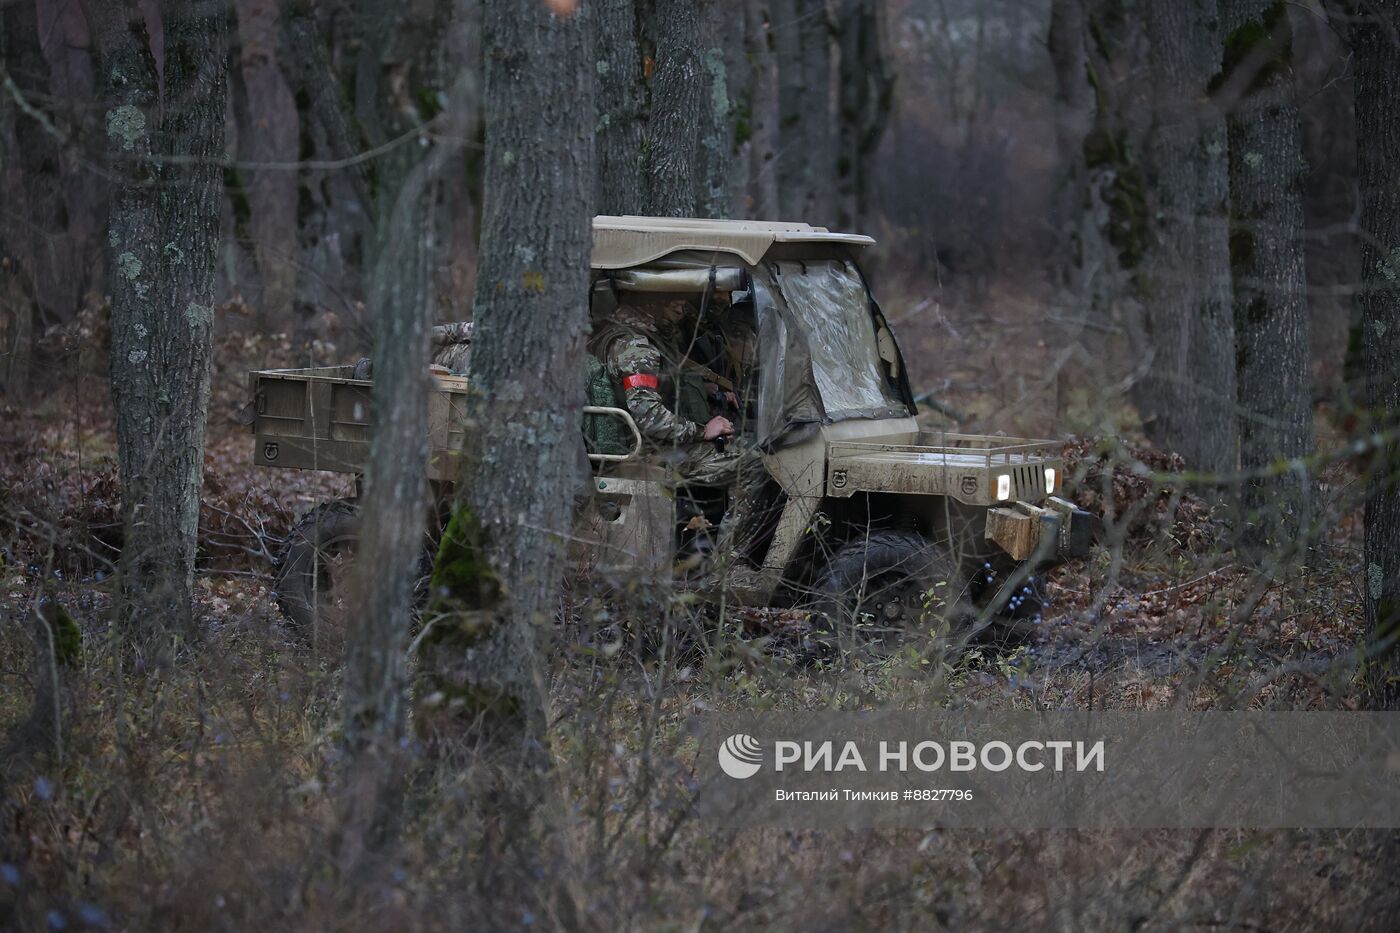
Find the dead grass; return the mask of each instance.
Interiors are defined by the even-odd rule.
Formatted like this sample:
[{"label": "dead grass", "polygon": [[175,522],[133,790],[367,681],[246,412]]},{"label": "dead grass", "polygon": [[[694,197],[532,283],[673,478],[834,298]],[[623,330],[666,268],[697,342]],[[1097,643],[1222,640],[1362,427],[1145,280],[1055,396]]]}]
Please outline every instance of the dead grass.
[{"label": "dead grass", "polygon": [[[736,638],[743,620],[682,651],[662,656],[638,631],[692,620],[690,607],[620,600],[572,587],[552,669],[557,782],[565,806],[563,861],[516,882],[533,890],[557,874],[574,896],[584,929],[1388,929],[1399,897],[1389,865],[1395,853],[1392,834],[1355,832],[1072,832],[1018,831],[787,832],[708,824],[689,817],[698,718],[721,709],[939,708],[956,703],[991,708],[1159,708],[1169,705],[1333,709],[1355,705],[1349,650],[1362,628],[1356,574],[1359,525],[1344,496],[1336,499],[1329,539],[1303,562],[1265,574],[1243,566],[1216,541],[1216,518],[1163,480],[1145,479],[1132,462],[1169,474],[1171,463],[1139,445],[1126,458],[1095,460],[1092,446],[1081,450],[1086,488],[1108,486],[1120,515],[1146,503],[1108,552],[1053,572],[1041,634],[1021,651],[947,651],[914,637],[892,658],[801,669],[780,644]],[[279,626],[258,541],[274,541],[297,511],[339,489],[337,480],[247,467],[247,439],[218,414],[237,407],[242,365],[268,348],[257,341],[221,354],[210,448],[211,497],[197,609],[205,639],[159,669],[120,669],[107,645],[104,535],[115,514],[109,422],[100,396],[5,413],[0,463],[4,564],[0,566],[0,732],[9,732],[29,713],[29,612],[44,593],[68,606],[86,634],[82,664],[67,673],[65,756],[4,769],[0,927],[144,929],[457,929],[556,925],[560,917],[484,883],[514,862],[478,806],[491,769],[486,755],[451,764],[411,758],[395,840],[364,877],[344,878],[337,867],[338,797],[350,780],[337,753],[339,682],[334,659],[310,651]],[[997,384],[996,351],[1025,331],[1026,321],[959,324],[955,316],[910,336],[923,380],[951,380],[948,403],[988,420],[1018,410],[1006,430],[1029,430],[1037,417],[1016,399],[1043,394],[1032,379]],[[1071,409],[1072,391],[1043,416]],[[976,361],[957,347],[989,347]]]}]

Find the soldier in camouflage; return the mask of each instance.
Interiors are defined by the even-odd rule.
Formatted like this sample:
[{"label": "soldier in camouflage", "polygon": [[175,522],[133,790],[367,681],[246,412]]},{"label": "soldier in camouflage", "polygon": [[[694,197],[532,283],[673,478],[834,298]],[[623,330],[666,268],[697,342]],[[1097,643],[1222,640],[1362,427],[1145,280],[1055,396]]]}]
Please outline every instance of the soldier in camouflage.
[{"label": "soldier in camouflage", "polygon": [[471,321],[442,324],[435,326],[432,332],[433,364],[444,367],[453,375],[467,375],[470,361],[473,326]]},{"label": "soldier in camouflage", "polygon": [[[736,440],[733,422],[722,416],[710,416],[704,391],[688,391],[696,381],[713,377],[686,371],[686,353],[679,345],[677,326],[694,310],[688,301],[633,294],[606,321],[597,325],[589,348],[603,364],[653,454],[672,464],[677,478],[687,484],[730,488],[730,505],[721,523],[718,553],[710,568],[711,585],[732,589],[751,588],[756,571],[744,565],[740,553],[759,515],[757,501],[767,475],[757,451]],[[729,442],[723,448],[714,442],[721,438]]]},{"label": "soldier in camouflage", "polygon": [[[470,363],[473,323],[469,321],[437,325],[432,329],[431,338],[433,355],[431,365],[435,372],[460,376],[467,375]],[[355,363],[352,373],[354,379],[369,380],[373,379],[373,360],[365,356]]]},{"label": "soldier in camouflage", "polygon": [[697,404],[682,385],[685,355],[677,345],[676,327],[690,310],[688,301],[635,295],[622,305],[597,329],[590,343],[595,355],[602,360],[614,385],[620,388],[624,404],[633,417],[650,453],[678,452],[683,457],[674,463],[677,475],[687,483],[709,486],[731,486],[735,481],[746,452],[732,443],[723,450],[714,442],[734,437],[734,424],[724,416],[709,417],[702,400]]}]

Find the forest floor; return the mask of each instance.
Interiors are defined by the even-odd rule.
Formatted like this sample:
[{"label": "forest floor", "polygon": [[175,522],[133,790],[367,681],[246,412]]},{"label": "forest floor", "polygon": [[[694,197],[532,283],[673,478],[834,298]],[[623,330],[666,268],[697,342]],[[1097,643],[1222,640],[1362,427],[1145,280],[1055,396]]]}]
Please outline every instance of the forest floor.
[{"label": "forest floor", "polygon": [[[1376,912],[1397,903],[1387,834],[1351,831],[1020,831],[783,832],[707,825],[678,815],[695,775],[695,717],[721,709],[1114,708],[1355,709],[1354,647],[1362,632],[1359,519],[1351,470],[1341,458],[1322,475],[1326,531],[1305,558],[1262,570],[1222,545],[1224,522],[1199,491],[1171,479],[1181,461],[1138,442],[1100,439],[1133,428],[1068,365],[1055,369],[1054,333],[1005,360],[1008,332],[1027,333],[1026,309],[981,317],[933,308],[904,340],[922,385],[974,429],[1005,417],[1007,432],[1045,430],[1055,414],[1085,433],[1065,446],[1080,503],[1115,519],[1109,548],[1052,571],[1041,629],[1025,646],[948,652],[914,636],[891,657],[812,667],[798,665],[779,639],[740,637],[744,620],[707,620],[705,637],[670,658],[642,650],[628,632],[695,613],[685,601],[640,604],[571,580],[552,670],[559,782],[579,820],[568,840],[586,925],[602,929],[808,928],[1215,927],[1284,930],[1379,927]],[[441,767],[419,775],[391,870],[375,884],[348,892],[314,855],[334,840],[338,676],[335,652],[287,632],[271,599],[271,554],[301,510],[349,491],[345,477],[260,469],[250,464],[250,436],[237,424],[249,368],[298,363],[286,337],[223,336],[217,348],[200,538],[197,614],[205,638],[173,671],[121,673],[103,643],[120,524],[111,413],[100,370],[80,353],[55,354],[50,391],[0,413],[0,736],[29,715],[31,644],[27,619],[41,598],[61,601],[83,628],[84,658],[69,673],[64,758],[43,763],[7,791],[0,903],[56,928],[457,928],[478,918],[487,895],[469,883],[477,860],[460,777]]]}]

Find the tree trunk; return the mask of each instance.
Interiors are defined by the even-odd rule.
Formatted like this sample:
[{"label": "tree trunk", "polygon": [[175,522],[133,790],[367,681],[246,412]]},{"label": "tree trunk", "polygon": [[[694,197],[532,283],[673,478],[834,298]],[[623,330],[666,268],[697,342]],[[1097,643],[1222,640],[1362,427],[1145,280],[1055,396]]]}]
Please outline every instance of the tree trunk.
[{"label": "tree trunk", "polygon": [[[345,695],[346,739],[351,747],[396,748],[404,721],[402,698],[414,590],[423,550],[427,500],[430,331],[435,320],[434,277],[447,232],[442,206],[444,180],[450,164],[460,155],[465,126],[460,88],[449,88],[458,58],[448,46],[455,35],[451,21],[452,0],[427,0],[398,8],[380,33],[382,67],[396,79],[378,83],[389,96],[379,106],[388,132],[396,138],[420,129],[422,143],[395,147],[380,162],[377,178],[376,233],[368,299],[374,318],[374,433],[367,465],[359,561],[364,611],[354,615],[349,640]],[[455,108],[441,115],[423,107],[445,97]]]},{"label": "tree trunk", "polygon": [[575,495],[587,476],[580,432],[585,347],[594,160],[592,82],[578,82],[578,74],[592,74],[591,35],[585,8],[556,16],[544,5],[490,0],[485,9],[487,57],[485,225],[474,315],[471,422],[458,500],[434,569],[434,611],[440,614],[423,640],[423,680],[419,687],[421,726],[431,734],[442,721],[485,721],[540,737],[545,715],[538,659],[553,622]]},{"label": "tree trunk", "polygon": [[778,209],[782,219],[811,221],[804,214],[804,176],[806,171],[803,132],[810,116],[805,107],[806,90],[803,84],[801,30],[797,20],[801,10],[800,0],[772,0],[770,27],[774,50],[778,112],[774,172],[779,196]]},{"label": "tree trunk", "polygon": [[[1108,305],[1116,288],[1119,268],[1106,234],[1110,219],[1101,199],[1104,174],[1113,174],[1110,153],[1119,152],[1114,134],[1098,129],[1108,125],[1112,110],[1111,78],[1093,65],[1087,46],[1089,30],[1085,0],[1053,0],[1047,43],[1056,80],[1056,146],[1064,175],[1052,201],[1056,225],[1064,243],[1062,260],[1054,266],[1064,272],[1060,280],[1072,296],[1074,318],[1082,324],[1108,317]],[[1103,92],[1095,96],[1091,81],[1097,81]],[[1094,339],[1082,328],[1078,335],[1081,340]]]},{"label": "tree trunk", "polygon": [[25,396],[28,386],[35,317],[55,319],[58,274],[50,241],[59,234],[58,213],[62,210],[59,171],[61,157],[52,122],[41,104],[51,93],[49,67],[42,53],[35,3],[18,2],[0,6],[0,150],[6,154],[0,166],[0,198],[7,207],[0,214],[0,391],[13,398]]},{"label": "tree trunk", "polygon": [[695,216],[697,211],[696,194],[699,182],[698,156],[703,100],[701,75],[704,69],[699,52],[700,16],[695,0],[656,0],[654,20],[656,30],[654,83],[646,147],[647,165],[646,213],[658,216]]},{"label": "tree trunk", "polygon": [[761,0],[744,0],[744,43],[750,71],[746,83],[746,91],[736,131],[742,145],[746,145],[748,166],[746,215],[757,219],[776,220],[781,215],[777,178],[778,155],[780,143],[778,100],[778,79],[772,23]]},{"label": "tree trunk", "polygon": [[1365,605],[1373,658],[1367,668],[1367,686],[1373,708],[1400,709],[1400,567],[1400,447],[1395,438],[1400,425],[1400,187],[1400,116],[1394,108],[1394,91],[1400,79],[1400,1],[1374,0],[1353,27],[1361,245],[1362,287],[1359,297],[1367,407],[1373,419],[1372,433],[1383,433],[1387,441],[1371,455],[1365,515]]},{"label": "tree trunk", "polygon": [[1157,231],[1150,250],[1149,283],[1144,293],[1153,355],[1144,393],[1156,401],[1155,416],[1146,426],[1157,445],[1180,453],[1191,467],[1224,475],[1236,468],[1235,425],[1234,330],[1231,310],[1228,240],[1225,212],[1228,196],[1228,166],[1223,115],[1205,101],[1206,87],[1215,72],[1219,35],[1215,0],[1148,4],[1156,125],[1149,152]]},{"label": "tree trunk", "polygon": [[802,131],[800,135],[803,157],[800,191],[801,199],[797,218],[813,224],[834,227],[836,223],[835,177],[836,167],[832,79],[833,51],[833,30],[827,7],[827,0],[798,0],[801,55],[801,80],[804,87]]},{"label": "tree trunk", "polygon": [[[33,314],[30,302],[25,293],[17,251],[17,239],[9,223],[0,223],[0,394],[13,398],[23,395],[28,383],[28,368],[30,352],[30,332]],[[0,79],[6,86],[0,86],[0,151],[15,152],[14,135],[16,108],[8,86],[9,76],[7,67]],[[21,204],[23,181],[18,169],[17,160],[6,158],[0,164],[0,193],[7,205]],[[0,14],[0,50],[5,49],[9,30],[4,16]]]},{"label": "tree trunk", "polygon": [[1055,77],[1055,134],[1058,160],[1066,175],[1059,187],[1054,203],[1056,229],[1067,232],[1068,245],[1066,252],[1073,265],[1078,263],[1081,253],[1077,229],[1084,215],[1085,177],[1083,145],[1092,125],[1093,107],[1085,45],[1086,29],[1083,0],[1052,0],[1047,45]]},{"label": "tree trunk", "polygon": [[840,63],[838,110],[839,137],[836,170],[839,227],[844,230],[857,230],[861,225],[870,200],[873,158],[887,125],[893,102],[894,79],[886,67],[881,44],[880,5],[873,0],[841,0],[838,24]]},{"label": "tree trunk", "polygon": [[[1146,299],[1146,327],[1151,363],[1139,386],[1145,431],[1160,448],[1181,453],[1182,443],[1195,429],[1182,405],[1190,393],[1189,374],[1198,254],[1196,214],[1198,196],[1196,155],[1199,133],[1197,122],[1199,58],[1208,70],[1200,81],[1199,91],[1214,73],[1215,45],[1197,48],[1197,42],[1209,38],[1193,29],[1199,19],[1198,0],[1181,0],[1171,4],[1149,4],[1150,58],[1154,91],[1154,131],[1148,147],[1149,186],[1155,201],[1156,237],[1149,251],[1150,282]],[[1229,418],[1230,407],[1216,406]],[[1189,459],[1191,467],[1201,466],[1193,457]]]},{"label": "tree trunk", "polygon": [[1125,92],[1131,93],[1131,85],[1124,72],[1130,69],[1137,26],[1122,15],[1118,0],[1094,0],[1087,4],[1085,48],[1089,82],[1094,102],[1092,125],[1082,143],[1089,202],[1092,206],[1091,230],[1086,231],[1084,253],[1086,270],[1097,264],[1089,291],[1093,305],[1103,316],[1115,315],[1128,332],[1130,343],[1138,356],[1143,354],[1140,267],[1151,234],[1141,153],[1144,131],[1135,107],[1124,99]]},{"label": "tree trunk", "polygon": [[158,91],[157,69],[140,11],[117,0],[94,0],[92,12],[107,81],[105,123],[116,182],[108,229],[112,333],[111,380],[116,419],[125,532],[121,564],[123,589],[133,604],[128,620],[134,628],[158,630],[166,620],[174,627],[189,621],[209,391],[214,269],[219,239],[226,83],[225,18],[221,5],[192,0],[162,3],[164,87]]},{"label": "tree trunk", "polygon": [[721,51],[724,62],[730,114],[727,136],[729,145],[726,186],[729,200],[727,216],[736,219],[753,218],[753,193],[750,182],[752,175],[752,129],[753,81],[756,75],[755,63],[752,58],[750,0],[742,0],[738,6],[731,4],[724,7],[725,13],[720,22],[717,44]]},{"label": "tree trunk", "polygon": [[[1186,373],[1192,391],[1184,403],[1194,423],[1181,426],[1181,453],[1201,469],[1228,476],[1238,468],[1238,461],[1236,341],[1229,245],[1229,146],[1225,119],[1220,110],[1207,103],[1201,86],[1194,86],[1201,104],[1196,114],[1198,133],[1193,154],[1196,167],[1196,194],[1195,306],[1191,311],[1191,360]],[[1219,16],[1216,1],[1202,0],[1201,30],[1210,33],[1207,46],[1212,56],[1219,45]]]},{"label": "tree trunk", "polygon": [[[382,849],[391,839],[402,785],[400,751],[406,716],[403,700],[415,588],[423,554],[427,498],[430,333],[435,315],[435,273],[448,233],[443,204],[446,175],[459,158],[466,131],[464,76],[458,77],[460,37],[453,26],[453,0],[421,0],[394,10],[381,24],[379,61],[390,79],[376,82],[387,97],[377,105],[386,131],[395,138],[419,132],[416,144],[393,147],[380,162],[377,173],[376,229],[368,299],[374,318],[374,436],[371,443],[361,513],[363,529],[357,561],[360,612],[353,615],[349,633],[344,692],[345,743],[355,762],[346,774],[346,814],[341,829],[339,859],[342,872],[352,876],[367,865],[362,852]],[[452,109],[438,114],[436,102],[446,100]]]},{"label": "tree trunk", "polygon": [[643,113],[645,101],[642,53],[638,41],[638,18],[635,0],[599,0],[594,9],[597,58],[597,176],[595,212],[602,214],[638,214],[643,211],[646,192],[643,180]]},{"label": "tree trunk", "polygon": [[299,252],[306,257],[307,264],[333,280],[330,286],[307,275],[309,288],[329,298],[344,289],[354,293],[356,283],[345,281],[357,268],[368,265],[375,237],[369,160],[357,157],[368,146],[355,125],[347,90],[332,66],[324,38],[317,24],[315,0],[284,0],[281,8],[280,51],[279,60],[285,79],[299,105],[305,149],[345,165],[331,172],[303,167],[298,173],[298,183],[309,203],[318,209],[317,223],[303,217],[299,225]]},{"label": "tree trunk", "polygon": [[784,218],[817,224],[835,225],[834,191],[835,160],[831,136],[831,28],[824,0],[778,0],[774,5],[773,30],[778,67],[779,124],[780,130],[777,177]]},{"label": "tree trunk", "polygon": [[[514,924],[523,898],[540,898],[540,886],[515,887],[535,874],[561,879],[544,897],[559,896],[550,909],[568,916],[572,901],[558,865],[567,832],[551,820],[539,836],[529,825],[543,809],[558,810],[548,778],[548,695],[542,661],[555,621],[575,496],[589,479],[580,430],[589,314],[587,301],[595,156],[593,82],[592,40],[587,8],[490,0],[485,5],[486,91],[485,216],[475,308],[467,439],[457,501],[437,556],[421,645],[416,722],[421,735],[438,751],[451,752],[455,738],[470,738],[497,751],[483,762],[482,813],[527,864],[506,869],[491,857],[477,877]],[[498,917],[482,920],[487,927],[507,922]]]},{"label": "tree trunk", "polygon": [[1304,459],[1312,450],[1309,320],[1301,236],[1303,222],[1301,187],[1303,170],[1299,122],[1292,81],[1291,36],[1287,5],[1279,0],[1234,0],[1221,8],[1225,36],[1222,69],[1211,85],[1228,114],[1229,176],[1231,197],[1230,246],[1236,340],[1241,465],[1245,473],[1241,542],[1252,547],[1291,545],[1304,528],[1310,503],[1310,483]]},{"label": "tree trunk", "polygon": [[[278,66],[279,0],[237,0],[239,46],[238,65],[247,94],[248,127],[240,127],[239,159],[255,163],[294,163],[298,157],[298,116],[292,94]],[[267,330],[285,330],[296,289],[297,269],[297,173],[278,168],[239,168],[240,178],[248,199],[248,226],[261,288],[257,300],[258,319]]]},{"label": "tree trunk", "polygon": [[725,42],[735,37],[731,22],[734,13],[723,0],[703,0],[699,3],[700,31],[695,38],[700,50],[702,92],[696,191],[697,216],[707,218],[729,218],[733,212],[730,170],[735,139],[732,111],[730,74],[726,58]]}]

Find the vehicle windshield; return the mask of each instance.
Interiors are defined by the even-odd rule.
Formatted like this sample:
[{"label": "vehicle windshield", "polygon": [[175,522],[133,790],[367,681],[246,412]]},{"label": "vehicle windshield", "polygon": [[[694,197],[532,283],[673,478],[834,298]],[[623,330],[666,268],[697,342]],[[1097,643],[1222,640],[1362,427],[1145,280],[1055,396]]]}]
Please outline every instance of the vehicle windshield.
[{"label": "vehicle windshield", "polygon": [[886,366],[880,356],[868,292],[853,262],[837,260],[778,261],[776,282],[788,306],[790,325],[802,332],[810,358],[812,375],[827,422],[859,418],[903,417],[910,413],[886,375]]}]

